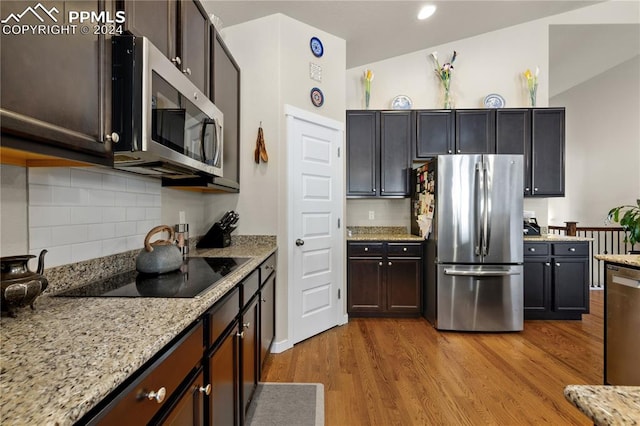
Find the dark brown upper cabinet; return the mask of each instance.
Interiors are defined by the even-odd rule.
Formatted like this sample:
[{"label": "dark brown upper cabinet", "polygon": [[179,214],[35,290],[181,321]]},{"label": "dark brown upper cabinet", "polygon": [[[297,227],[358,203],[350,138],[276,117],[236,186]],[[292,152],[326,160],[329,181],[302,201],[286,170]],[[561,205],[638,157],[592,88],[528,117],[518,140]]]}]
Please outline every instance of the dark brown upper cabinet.
[{"label": "dark brown upper cabinet", "polygon": [[[79,34],[79,28],[77,34],[3,34],[0,73],[2,92],[0,99],[0,116],[3,148],[7,147],[29,152],[99,164],[111,164],[111,64],[110,35],[96,34]],[[113,2],[100,1],[53,1],[45,3],[48,9],[55,7],[59,12],[58,24],[69,25],[63,11],[70,10],[107,11],[113,15]],[[0,4],[0,16],[22,13],[29,2],[3,0]],[[25,14],[19,23],[36,25],[43,24],[32,14]]]},{"label": "dark brown upper cabinet", "polygon": [[495,109],[485,109],[473,110],[455,110],[455,154],[490,154],[496,152],[495,141]]},{"label": "dark brown upper cabinet", "polygon": [[118,10],[124,10],[126,15],[125,29],[132,34],[146,37],[159,49],[205,94],[209,94],[209,66],[210,60],[209,37],[209,19],[204,9],[198,1],[190,0],[139,1],[129,1],[117,0]]},{"label": "dark brown upper cabinet", "polygon": [[416,138],[414,158],[419,159],[427,159],[440,154],[450,154],[454,153],[455,129],[455,116],[451,110],[418,110],[416,113],[416,127],[417,133]]}]

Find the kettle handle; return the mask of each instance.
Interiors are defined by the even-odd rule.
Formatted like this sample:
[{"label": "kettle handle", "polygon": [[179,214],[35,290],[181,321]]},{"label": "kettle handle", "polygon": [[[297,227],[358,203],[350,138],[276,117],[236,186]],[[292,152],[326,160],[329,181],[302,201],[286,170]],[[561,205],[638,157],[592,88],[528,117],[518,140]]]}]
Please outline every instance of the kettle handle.
[{"label": "kettle handle", "polygon": [[169,234],[169,240],[157,240],[153,242],[153,245],[170,245],[174,243],[175,238],[174,229],[167,225],[160,225],[151,229],[146,236],[144,242],[144,247],[147,252],[153,252],[153,246],[148,242],[153,234],[159,233],[166,230]]}]

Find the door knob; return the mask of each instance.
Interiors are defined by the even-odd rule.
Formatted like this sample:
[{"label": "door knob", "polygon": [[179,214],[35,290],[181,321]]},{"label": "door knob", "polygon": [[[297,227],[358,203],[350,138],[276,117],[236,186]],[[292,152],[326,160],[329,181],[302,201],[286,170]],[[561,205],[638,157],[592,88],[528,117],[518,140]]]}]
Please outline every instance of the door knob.
[{"label": "door knob", "polygon": [[300,239],[297,239],[295,242],[295,243],[297,246],[301,246],[304,245],[304,240]]}]

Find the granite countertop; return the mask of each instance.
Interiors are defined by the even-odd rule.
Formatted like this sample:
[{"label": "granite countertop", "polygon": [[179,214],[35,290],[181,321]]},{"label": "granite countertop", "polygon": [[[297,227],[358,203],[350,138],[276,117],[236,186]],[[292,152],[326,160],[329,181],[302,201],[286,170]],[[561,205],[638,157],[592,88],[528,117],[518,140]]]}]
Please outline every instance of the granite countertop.
[{"label": "granite countertop", "polygon": [[0,424],[69,425],[78,420],[201,315],[220,298],[257,267],[277,249],[275,237],[245,239],[242,244],[221,249],[192,250],[191,256],[248,257],[252,258],[223,279],[214,287],[197,298],[179,299],[146,298],[59,298],[44,294],[36,300],[36,310],[20,309],[16,318],[2,317],[0,332]]},{"label": "granite countertop", "polygon": [[640,386],[615,386],[593,385],[570,385],[564,388],[564,396],[587,416],[592,420],[595,425],[638,425],[640,421]]},{"label": "granite countertop", "polygon": [[524,241],[534,242],[538,241],[539,242],[560,242],[583,241],[593,241],[593,238],[581,236],[568,236],[556,234],[544,234],[546,235],[534,236],[523,236]]},{"label": "granite countertop", "polygon": [[363,226],[354,226],[352,227],[347,227],[348,231],[351,231],[351,235],[347,237],[347,241],[424,241],[424,238],[409,233],[406,227],[402,226],[379,226],[375,227]]},{"label": "granite countertop", "polygon": [[640,255],[606,255],[598,254],[593,257],[599,260],[607,262],[615,263],[625,265],[634,266],[640,268]]}]

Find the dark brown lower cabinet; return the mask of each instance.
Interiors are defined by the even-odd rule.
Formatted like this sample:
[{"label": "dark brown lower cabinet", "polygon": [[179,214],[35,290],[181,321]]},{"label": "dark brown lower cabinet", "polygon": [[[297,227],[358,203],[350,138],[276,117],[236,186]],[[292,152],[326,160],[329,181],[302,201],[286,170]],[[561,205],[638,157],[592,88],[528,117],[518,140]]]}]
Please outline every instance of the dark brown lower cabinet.
[{"label": "dark brown lower cabinet", "polygon": [[236,327],[232,327],[226,334],[219,345],[208,358],[207,362],[211,386],[211,390],[208,399],[208,405],[207,416],[211,425],[234,425],[239,424],[238,397],[239,372],[238,365],[238,347],[237,322],[233,321]]},{"label": "dark brown lower cabinet", "polygon": [[260,294],[260,343],[259,366],[259,378],[261,378],[264,364],[269,352],[275,336],[275,274],[271,274],[261,289]]},{"label": "dark brown lower cabinet", "polygon": [[259,306],[257,297],[254,297],[249,303],[242,315],[240,326],[241,344],[242,348],[241,353],[241,368],[242,372],[241,379],[241,393],[240,397],[241,403],[241,424],[244,424],[246,414],[258,381],[258,326],[259,316],[258,312]]},{"label": "dark brown lower cabinet", "polygon": [[410,242],[392,242],[377,241],[373,242],[348,242],[348,281],[347,285],[348,313],[352,316],[417,316],[421,313],[422,269],[422,244]]},{"label": "dark brown lower cabinet", "polygon": [[211,390],[204,383],[204,374],[201,368],[194,379],[184,388],[184,393],[180,395],[178,399],[166,417],[157,421],[152,421],[151,424],[158,424],[170,426],[177,426],[190,425],[199,426],[204,425],[204,395]]}]

